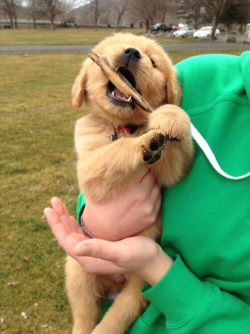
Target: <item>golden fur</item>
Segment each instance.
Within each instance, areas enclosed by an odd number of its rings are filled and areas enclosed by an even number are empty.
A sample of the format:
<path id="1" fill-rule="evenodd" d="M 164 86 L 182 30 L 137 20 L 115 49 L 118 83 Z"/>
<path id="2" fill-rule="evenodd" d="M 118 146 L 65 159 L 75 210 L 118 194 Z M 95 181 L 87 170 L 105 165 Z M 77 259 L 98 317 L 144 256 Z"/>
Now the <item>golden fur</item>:
<path id="1" fill-rule="evenodd" d="M 155 110 L 147 120 L 137 108 L 126 103 L 115 103 L 107 94 L 108 80 L 103 74 L 99 67 L 89 59 L 85 60 L 72 88 L 72 99 L 74 107 L 80 107 L 84 101 L 91 112 L 77 121 L 75 132 L 75 144 L 78 157 L 77 167 L 79 186 L 86 198 L 99 201 L 115 195 L 133 176 L 140 169 L 150 168 L 157 178 L 160 185 L 171 186 L 180 180 L 188 171 L 191 161 L 193 151 L 189 118 L 179 106 L 181 92 L 172 63 L 164 51 L 153 41 L 144 37 L 118 33 L 104 40 L 95 47 L 94 51 L 104 56 L 112 68 L 122 67 L 126 66 L 133 73 L 136 83 L 136 88 Z M 86 272 L 83 267 L 69 256 L 66 265 L 66 287 L 74 318 L 73 334 L 122 334 L 134 321 L 147 305 L 146 300 L 141 296 L 140 291 L 144 283 L 138 277 L 130 276 L 122 289 L 108 277 L 94 275 Z M 100 300 L 106 296 L 107 292 L 119 293 L 113 304 L 100 323 L 98 323 Z M 129 123 L 141 126 L 133 135 L 118 131 L 118 140 L 111 141 L 111 135 L 118 125 L 125 125 Z M 157 222 L 142 234 L 157 240 L 160 233 L 161 220 L 159 216 Z M 124 61 L 124 52 L 129 48 L 135 48 L 140 54 L 140 59 Z M 160 134 L 173 138 L 178 138 L 182 141 L 162 140 Z M 145 151 L 152 157 L 150 166 L 144 158 Z M 152 143 L 157 143 L 157 147 L 152 150 Z M 161 155 L 160 159 L 154 162 Z"/>

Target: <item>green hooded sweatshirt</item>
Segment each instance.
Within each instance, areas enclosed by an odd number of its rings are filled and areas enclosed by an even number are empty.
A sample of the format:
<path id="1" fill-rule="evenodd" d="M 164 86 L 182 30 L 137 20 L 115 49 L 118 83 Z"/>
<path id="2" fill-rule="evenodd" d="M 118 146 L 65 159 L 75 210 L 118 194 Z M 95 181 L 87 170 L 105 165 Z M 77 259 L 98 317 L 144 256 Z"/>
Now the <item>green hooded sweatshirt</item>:
<path id="1" fill-rule="evenodd" d="M 153 286 L 146 284 L 141 293 L 151 302 L 144 313 L 136 320 L 127 333 L 132 334 L 250 334 L 250 178 L 239 180 L 230 180 L 220 175 L 211 165 L 199 146 L 195 142 L 195 154 L 192 169 L 186 178 L 174 187 L 165 190 L 162 202 L 163 225 L 161 241 L 161 246 L 174 260 L 174 264 L 160 282 Z M 198 129 L 209 145 L 222 169 L 231 175 L 236 176 L 249 172 L 250 166 L 250 52 L 244 52 L 241 56 L 221 55 L 208 55 L 193 57 L 178 63 L 176 67 L 183 92 L 181 106 L 189 114 L 192 124 Z M 77 208 L 78 220 L 84 205 L 84 198 L 80 194 Z M 103 308 L 105 311 L 112 301 L 104 302 Z"/>

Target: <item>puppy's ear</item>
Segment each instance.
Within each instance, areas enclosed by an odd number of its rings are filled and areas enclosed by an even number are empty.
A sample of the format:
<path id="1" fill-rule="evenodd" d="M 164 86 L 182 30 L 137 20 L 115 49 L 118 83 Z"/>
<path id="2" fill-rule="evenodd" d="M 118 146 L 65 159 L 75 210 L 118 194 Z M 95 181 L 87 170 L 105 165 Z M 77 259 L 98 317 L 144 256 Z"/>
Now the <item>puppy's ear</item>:
<path id="1" fill-rule="evenodd" d="M 180 104 L 181 96 L 181 88 L 178 82 L 177 77 L 176 71 L 173 67 L 171 70 L 171 71 L 168 76 L 167 83 L 167 91 L 168 103 L 171 104 L 179 105 Z"/>
<path id="2" fill-rule="evenodd" d="M 85 98 L 86 92 L 87 74 L 87 70 L 88 62 L 86 61 L 84 61 L 80 72 L 76 78 L 73 85 L 72 90 L 72 104 L 74 108 L 79 108 L 82 104 Z"/>

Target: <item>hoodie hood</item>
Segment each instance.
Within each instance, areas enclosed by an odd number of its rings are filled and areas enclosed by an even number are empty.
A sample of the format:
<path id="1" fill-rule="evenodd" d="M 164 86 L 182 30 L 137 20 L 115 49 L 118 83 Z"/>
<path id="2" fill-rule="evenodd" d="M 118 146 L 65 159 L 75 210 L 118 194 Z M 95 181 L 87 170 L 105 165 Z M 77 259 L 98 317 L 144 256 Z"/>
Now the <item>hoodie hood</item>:
<path id="1" fill-rule="evenodd" d="M 203 55 L 189 58 L 177 64 L 176 67 L 178 75 L 178 78 L 183 90 L 183 97 L 181 104 L 183 109 L 192 114 L 197 107 L 200 111 L 203 107 L 205 108 L 219 98 L 228 96 L 233 97 L 237 96 L 242 97 L 247 94 L 249 99 L 250 95 L 249 86 L 250 76 L 250 51 L 245 51 L 240 57 L 231 55 Z"/>

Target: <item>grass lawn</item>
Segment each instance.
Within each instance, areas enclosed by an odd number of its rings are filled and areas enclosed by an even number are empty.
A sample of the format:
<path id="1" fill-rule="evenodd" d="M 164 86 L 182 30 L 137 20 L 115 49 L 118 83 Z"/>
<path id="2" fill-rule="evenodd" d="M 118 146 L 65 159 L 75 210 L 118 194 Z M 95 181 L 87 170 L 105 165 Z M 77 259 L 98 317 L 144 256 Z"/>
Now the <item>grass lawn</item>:
<path id="1" fill-rule="evenodd" d="M 71 107 L 70 96 L 71 85 L 78 71 L 82 58 L 80 54 L 54 55 L 1 55 L 0 110 L 1 119 L 0 126 L 0 152 L 1 156 L 0 165 L 0 251 L 1 255 L 0 278 L 0 332 L 6 334 L 17 334 L 42 333 L 65 334 L 70 333 L 71 319 L 69 307 L 65 295 L 63 277 L 64 254 L 53 237 L 42 214 L 43 208 L 49 205 L 50 198 L 56 195 L 61 197 L 68 205 L 72 214 L 74 214 L 78 190 L 76 179 L 73 139 L 74 122 L 87 110 L 75 110 Z M 195 52 L 169 53 L 175 62 L 195 54 Z"/>
<path id="2" fill-rule="evenodd" d="M 61 28 L 56 30 L 42 29 L 22 29 L 10 30 L 0 29 L 0 45 L 92 45 L 97 43 L 105 37 L 117 31 L 116 29 L 112 28 L 109 29 L 99 28 L 96 30 L 92 28 L 85 28 L 75 29 L 71 28 L 65 29 Z M 161 43 L 181 43 L 200 42 L 200 40 L 191 38 L 192 39 L 176 38 L 165 38 L 161 36 L 154 36 Z M 145 31 L 141 29 L 121 29 L 122 32 L 132 32 L 135 34 L 141 34 Z"/>
<path id="3" fill-rule="evenodd" d="M 82 44 L 90 45 L 95 44 L 104 38 L 117 30 L 112 28 L 109 29 L 99 28 L 96 30 L 92 28 L 81 28 L 77 29 L 69 28 L 67 29 L 63 28 L 53 30 L 47 29 L 22 29 L 10 30 L 12 29 L 4 30 L 5 29 L 0 30 L 0 45 L 63 45 L 74 45 Z M 132 31 L 136 34 L 142 33 L 142 29 L 122 29 L 123 32 Z"/>
<path id="4" fill-rule="evenodd" d="M 112 28 L 108 29 L 103 28 L 99 28 L 96 30 L 92 28 L 81 28 L 77 29 L 69 28 L 61 28 L 53 30 L 47 29 L 14 29 L 16 30 L 8 29 L 9 30 L 0 29 L 0 45 L 63 45 L 74 45 L 83 44 L 90 45 L 95 44 L 104 38 L 117 30 Z M 142 29 L 122 29 L 123 32 L 129 31 L 133 31 L 133 33 L 138 34 L 142 32 Z"/>

